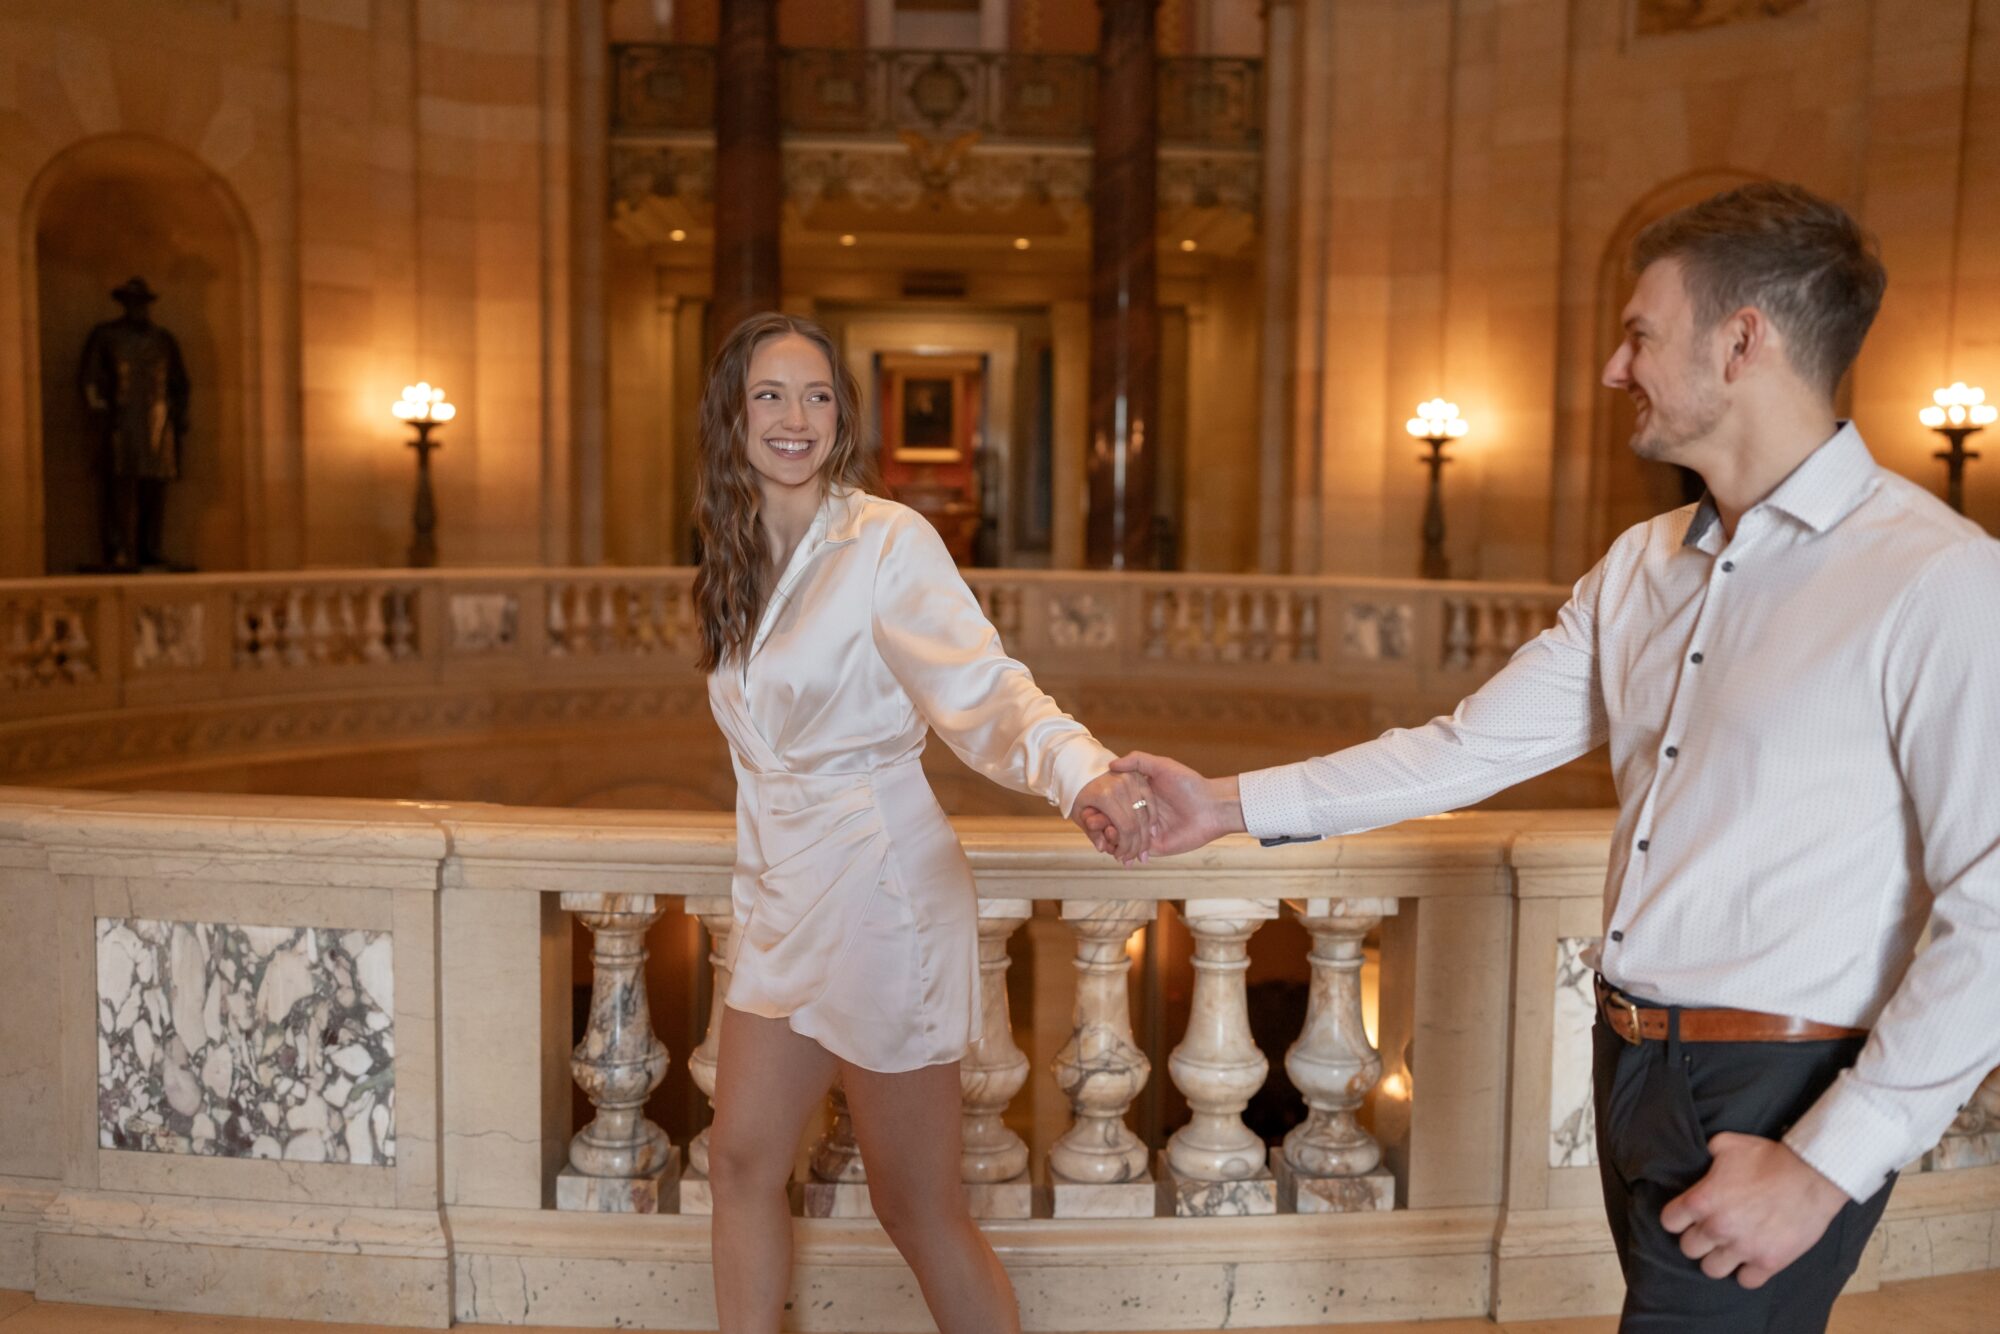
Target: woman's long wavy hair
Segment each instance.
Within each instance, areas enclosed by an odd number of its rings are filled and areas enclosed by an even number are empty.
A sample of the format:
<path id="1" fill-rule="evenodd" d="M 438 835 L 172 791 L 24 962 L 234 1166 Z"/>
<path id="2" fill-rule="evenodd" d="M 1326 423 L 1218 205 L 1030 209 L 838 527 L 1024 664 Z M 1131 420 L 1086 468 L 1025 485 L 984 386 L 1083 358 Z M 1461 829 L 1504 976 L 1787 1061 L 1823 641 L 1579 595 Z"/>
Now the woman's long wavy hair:
<path id="1" fill-rule="evenodd" d="M 814 321 L 767 311 L 744 319 L 718 347 L 708 370 L 699 408 L 699 463 L 694 509 L 702 552 L 693 587 L 702 640 L 698 666 L 705 674 L 748 654 L 774 580 L 769 543 L 760 523 L 761 492 L 757 474 L 749 462 L 746 434 L 748 369 L 756 348 L 770 338 L 791 334 L 808 339 L 824 353 L 832 372 L 836 417 L 833 445 L 818 475 L 823 494 L 835 484 L 863 490 L 872 489 L 873 463 L 862 446 L 858 384 L 827 331 Z"/>

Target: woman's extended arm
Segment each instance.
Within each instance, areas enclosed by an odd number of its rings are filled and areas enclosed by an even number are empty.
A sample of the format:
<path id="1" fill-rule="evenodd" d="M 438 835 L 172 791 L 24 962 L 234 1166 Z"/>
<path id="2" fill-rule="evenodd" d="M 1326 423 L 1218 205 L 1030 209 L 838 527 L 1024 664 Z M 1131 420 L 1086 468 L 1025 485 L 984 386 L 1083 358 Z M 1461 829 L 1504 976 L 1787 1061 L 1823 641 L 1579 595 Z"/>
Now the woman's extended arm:
<path id="1" fill-rule="evenodd" d="M 1130 861 L 1146 852 L 1147 820 L 1131 804 L 1143 796 L 1144 786 L 1124 781 L 1137 776 L 1107 773 L 1113 754 L 1041 690 L 1024 664 L 1008 656 L 935 530 L 915 512 L 897 511 L 876 571 L 871 618 L 876 648 L 920 713 L 953 751 L 973 769 L 1008 788 L 1039 793 L 1078 823 L 1086 806 L 1105 811 L 1117 827 L 1117 855 Z"/>

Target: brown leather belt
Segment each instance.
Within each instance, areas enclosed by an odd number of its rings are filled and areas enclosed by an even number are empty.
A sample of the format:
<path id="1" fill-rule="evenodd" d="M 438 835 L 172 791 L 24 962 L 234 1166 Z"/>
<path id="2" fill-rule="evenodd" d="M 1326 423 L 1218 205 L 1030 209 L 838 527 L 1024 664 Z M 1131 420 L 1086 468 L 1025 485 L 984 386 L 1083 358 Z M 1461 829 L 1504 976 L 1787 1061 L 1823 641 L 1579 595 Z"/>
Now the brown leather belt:
<path id="1" fill-rule="evenodd" d="M 1866 1037 L 1868 1030 L 1824 1024 L 1791 1016 L 1741 1010 L 1683 1008 L 1680 1013 L 1679 1038 L 1685 1042 L 1804 1042 Z M 1669 1010 L 1642 1006 L 1617 992 L 1599 979 L 1596 984 L 1599 1008 L 1613 1032 L 1634 1046 L 1646 1040 L 1665 1040 L 1668 1035 Z"/>

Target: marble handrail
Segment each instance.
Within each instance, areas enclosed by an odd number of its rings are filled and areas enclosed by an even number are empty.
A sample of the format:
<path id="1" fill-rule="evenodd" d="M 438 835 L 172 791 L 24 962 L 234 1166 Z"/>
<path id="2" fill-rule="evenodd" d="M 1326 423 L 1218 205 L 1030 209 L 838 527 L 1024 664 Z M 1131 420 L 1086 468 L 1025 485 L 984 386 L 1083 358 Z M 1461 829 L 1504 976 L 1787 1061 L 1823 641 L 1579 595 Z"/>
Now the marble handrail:
<path id="1" fill-rule="evenodd" d="M 704 972 L 725 962 L 733 822 L 727 815 L 539 809 L 470 804 L 0 789 L 0 1266 L 0 1284 L 73 1301 L 207 1302 L 197 1309 L 439 1325 L 449 1320 L 702 1325 L 707 1315 L 705 1144 L 674 1145 L 644 1118 L 644 1093 L 676 1062 L 711 1093 L 718 1037 L 697 976 L 645 996 L 647 927 L 671 898 L 712 933 L 709 952 L 684 935 L 673 956 Z M 1104 861 L 1070 826 L 1046 817 L 955 819 L 977 879 L 984 1026 L 963 1072 L 966 1191 L 1046 1329 L 1100 1329 L 1114 1299 L 1127 1323 L 1170 1324 L 1155 1295 L 1196 1291 L 1186 1319 L 1214 1327 L 1381 1314 L 1571 1313 L 1615 1307 L 1616 1273 L 1568 1112 L 1578 1054 L 1565 1025 L 1574 945 L 1597 929 L 1611 811 L 1462 813 L 1337 840 L 1267 849 L 1240 838 L 1129 870 Z M 920 1329 L 921 1311 L 877 1307 L 887 1246 L 865 1218 L 867 1174 L 836 1108 L 801 1194 L 801 1285 L 839 1299 L 849 1328 Z M 2000 1212 L 2000 1135 L 1988 1087 L 1962 1125 L 1897 1188 L 1883 1274 L 1933 1273 L 1946 1240 Z M 1188 1025 L 1149 1064 L 1128 1023 L 1129 936 L 1171 901 L 1194 937 L 1197 976 Z M 1311 936 L 1311 1001 L 1284 1051 L 1257 1048 L 1244 1005 L 1248 945 L 1286 914 Z M 1032 952 L 1037 1007 L 1077 970 L 1068 1043 L 1016 1042 L 1004 1011 L 1010 939 Z M 1282 1066 L 1305 1097 L 1306 1121 L 1269 1149 L 1243 1125 L 1243 1101 Z M 1155 1157 L 1122 1116 L 1154 1077 L 1172 1079 L 1195 1116 Z M 1004 1112 L 1061 1086 L 1063 1135 L 1016 1134 Z M 584 1041 L 575 1042 L 571 963 L 583 927 L 597 963 Z M 1380 1022 L 1372 1039 L 1361 1014 L 1363 940 L 1379 964 Z M 649 1016 L 675 1006 L 686 1023 L 655 1032 Z M 579 1084 L 599 1115 L 570 1117 Z"/>

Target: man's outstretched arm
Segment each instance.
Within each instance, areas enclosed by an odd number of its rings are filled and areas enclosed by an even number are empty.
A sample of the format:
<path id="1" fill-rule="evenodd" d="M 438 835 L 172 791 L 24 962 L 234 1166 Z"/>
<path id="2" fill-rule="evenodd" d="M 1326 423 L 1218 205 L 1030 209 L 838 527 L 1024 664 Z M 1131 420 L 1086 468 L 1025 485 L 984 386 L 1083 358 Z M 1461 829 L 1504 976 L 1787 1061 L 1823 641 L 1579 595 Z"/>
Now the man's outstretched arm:
<path id="1" fill-rule="evenodd" d="M 1605 740 L 1609 729 L 1596 674 L 1593 610 L 1605 565 L 1599 564 L 1579 585 L 1551 628 L 1522 647 L 1504 668 L 1452 712 L 1419 728 L 1394 730 L 1373 741 L 1301 762 L 1224 778 L 1209 778 L 1176 761 L 1138 751 L 1119 759 L 1113 769 L 1144 774 L 1153 784 L 1159 824 L 1152 850 L 1163 855 L 1189 851 L 1227 833 L 1248 832 L 1266 839 L 1348 834 L 1462 807 L 1586 753 Z"/>

